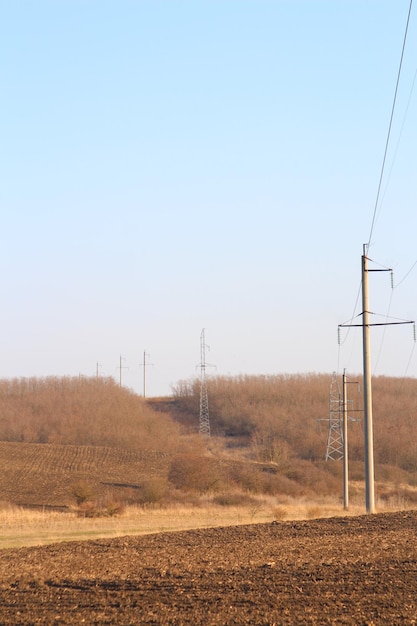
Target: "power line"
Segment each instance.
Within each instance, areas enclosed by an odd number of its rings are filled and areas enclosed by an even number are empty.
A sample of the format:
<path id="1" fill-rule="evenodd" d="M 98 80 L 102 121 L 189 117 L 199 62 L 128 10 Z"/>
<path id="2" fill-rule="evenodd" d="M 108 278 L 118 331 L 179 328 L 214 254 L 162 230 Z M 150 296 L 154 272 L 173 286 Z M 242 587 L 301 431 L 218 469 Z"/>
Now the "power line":
<path id="1" fill-rule="evenodd" d="M 408 373 L 409 368 L 413 357 L 416 345 L 416 340 L 415 329 L 415 325 L 414 328 L 414 341 L 407 364 L 403 377 L 404 378 L 406 378 Z"/>
<path id="2" fill-rule="evenodd" d="M 353 311 L 352 315 L 348 322 L 344 323 L 346 324 L 351 323 L 353 319 L 361 314 L 356 314 L 356 312 L 361 292 L 361 283 L 359 283 L 358 291 L 357 294 Z M 351 327 L 347 326 L 348 330 L 346 334 L 346 336 L 343 341 L 341 341 L 340 332 L 340 325 L 338 328 L 338 340 L 339 346 L 344 344 L 350 332 L 350 328 Z"/>
<path id="3" fill-rule="evenodd" d="M 416 260 L 408 271 L 400 281 L 396 284 L 394 288 L 396 289 L 397 288 L 403 283 L 412 271 L 417 264 L 417 260 Z"/>
<path id="4" fill-rule="evenodd" d="M 373 369 L 373 373 L 375 374 L 377 370 L 381 356 L 385 338 L 387 326 L 385 324 L 384 327 L 383 333 L 378 352 L 375 364 Z M 391 290 L 390 298 L 388 306 L 388 310 L 386 315 L 385 317 L 385 321 L 388 321 L 392 303 L 393 295 L 393 287 Z"/>
<path id="5" fill-rule="evenodd" d="M 407 117 L 412 95 L 413 93 L 416 80 L 417 76 L 417 69 L 416 69 L 408 98 L 407 104 L 403 118 L 397 142 L 388 176 L 381 202 L 384 200 L 389 184 L 393 169 L 396 159 L 399 147 L 403 133 Z"/>
<path id="6" fill-rule="evenodd" d="M 383 159 L 380 175 L 376 198 L 373 214 L 370 232 L 368 242 L 366 245 L 367 251 L 369 248 L 371 243 L 373 231 L 376 219 L 377 212 L 384 171 L 390 138 L 392 125 L 395 109 L 398 90 L 405 48 L 412 6 L 412 0 L 410 2 L 405 31 L 399 67 L 391 112 Z"/>

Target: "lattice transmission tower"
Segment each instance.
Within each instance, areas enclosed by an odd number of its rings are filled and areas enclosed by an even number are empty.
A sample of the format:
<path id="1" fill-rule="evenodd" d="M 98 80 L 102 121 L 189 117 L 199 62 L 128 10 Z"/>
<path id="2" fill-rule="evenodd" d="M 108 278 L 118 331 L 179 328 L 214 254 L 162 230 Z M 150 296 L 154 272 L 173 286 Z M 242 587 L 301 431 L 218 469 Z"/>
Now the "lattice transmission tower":
<path id="1" fill-rule="evenodd" d="M 199 429 L 199 434 L 209 437 L 210 435 L 210 427 L 209 412 L 208 397 L 206 379 L 206 368 L 207 366 L 205 356 L 206 345 L 205 342 L 205 331 L 203 327 L 200 337 L 200 406 Z"/>
<path id="2" fill-rule="evenodd" d="M 344 446 L 343 423 L 343 405 L 336 373 L 334 373 L 330 387 L 329 402 L 329 426 L 327 444 L 325 461 L 329 459 L 337 461 L 344 458 Z"/>

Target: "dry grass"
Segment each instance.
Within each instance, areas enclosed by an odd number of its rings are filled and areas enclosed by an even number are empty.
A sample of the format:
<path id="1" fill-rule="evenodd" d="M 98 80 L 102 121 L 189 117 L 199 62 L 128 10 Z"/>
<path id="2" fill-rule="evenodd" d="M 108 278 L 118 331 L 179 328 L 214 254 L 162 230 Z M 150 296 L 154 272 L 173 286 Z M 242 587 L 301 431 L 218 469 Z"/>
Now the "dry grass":
<path id="1" fill-rule="evenodd" d="M 340 501 L 334 498 L 320 498 L 314 501 L 307 498 L 294 499 L 289 497 L 285 498 L 263 497 L 246 506 L 225 506 L 215 504 L 208 497 L 197 507 L 172 506 L 168 507 L 153 507 L 127 506 L 120 515 L 112 517 L 82 518 L 76 509 L 66 512 L 28 509 L 3 503 L 0 509 L 0 548 L 42 545 L 66 541 L 93 539 L 131 535 L 140 535 L 199 528 L 217 527 L 269 522 L 358 515 L 364 513 L 363 503 L 353 503 L 345 512 Z M 379 502 L 378 512 L 402 510 L 410 508 L 406 502 L 393 500 L 389 502 Z"/>

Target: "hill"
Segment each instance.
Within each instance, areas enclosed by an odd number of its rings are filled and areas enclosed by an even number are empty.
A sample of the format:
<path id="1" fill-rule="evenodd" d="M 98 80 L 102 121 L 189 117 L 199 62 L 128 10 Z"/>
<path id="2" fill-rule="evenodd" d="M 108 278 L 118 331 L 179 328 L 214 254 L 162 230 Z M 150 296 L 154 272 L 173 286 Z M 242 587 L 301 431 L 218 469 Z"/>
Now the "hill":
<path id="1" fill-rule="evenodd" d="M 279 463 L 285 458 L 297 458 L 308 461 L 318 461 L 325 457 L 328 425 L 324 420 L 329 417 L 329 391 L 333 376 L 325 374 L 283 375 L 272 376 L 213 377 L 207 380 L 210 411 L 211 433 L 232 439 L 244 436 L 252 445 L 252 452 L 260 459 Z M 401 379 L 380 376 L 373 379 L 374 446 L 376 463 L 406 472 L 415 477 L 417 470 L 417 421 L 415 417 L 417 406 L 417 379 L 411 378 Z M 350 382 L 356 381 L 358 385 L 349 385 L 349 413 L 359 420 L 349 422 L 349 456 L 352 461 L 362 461 L 364 455 L 362 415 L 363 401 L 361 376 L 350 376 Z M 180 382 L 175 389 L 175 394 L 170 408 L 181 422 L 189 426 L 199 411 L 199 380 Z"/>
<path id="2" fill-rule="evenodd" d="M 120 447 L 147 450 L 161 450 L 165 452 L 177 446 L 178 429 L 170 418 L 161 414 L 156 415 L 144 400 L 128 389 L 118 386 L 112 378 L 63 377 L 46 377 L 48 378 L 13 379 L 0 381 L 0 440 L 5 441 Z"/>
<path id="3" fill-rule="evenodd" d="M 112 500 L 124 503 L 161 504 L 176 502 L 198 503 L 199 499 L 208 497 L 225 504 L 235 504 L 263 494 L 280 498 L 325 495 L 342 496 L 342 463 L 324 460 L 327 440 L 327 423 L 319 420 L 328 417 L 330 375 L 215 378 L 208 379 L 209 404 L 212 436 L 207 440 L 198 436 L 199 394 L 198 381 L 179 383 L 173 397 L 146 400 L 119 386 L 111 379 L 56 378 L 0 381 L 0 462 L 3 470 L 0 476 L 0 500 L 35 506 L 67 506 L 83 499 Z M 417 393 L 417 382 L 413 379 L 399 380 L 380 377 L 374 380 L 375 443 L 377 499 L 402 499 L 409 504 L 416 502 L 417 428 L 414 416 Z M 349 426 L 350 497 L 361 494 L 364 471 L 362 423 L 352 422 Z M 361 397 L 358 393 L 354 406 L 361 407 Z"/>

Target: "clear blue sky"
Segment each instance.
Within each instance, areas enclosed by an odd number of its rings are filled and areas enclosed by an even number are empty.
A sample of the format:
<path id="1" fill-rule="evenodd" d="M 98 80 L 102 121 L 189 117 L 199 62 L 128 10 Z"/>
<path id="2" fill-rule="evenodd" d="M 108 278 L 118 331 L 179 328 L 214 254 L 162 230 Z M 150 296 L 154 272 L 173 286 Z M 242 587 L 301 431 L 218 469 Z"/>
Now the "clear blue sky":
<path id="1" fill-rule="evenodd" d="M 142 393 L 143 351 L 148 352 L 147 395 L 170 395 L 172 383 L 198 375 L 200 332 L 205 327 L 208 361 L 217 367 L 209 371 L 221 375 L 306 372 L 361 371 L 361 330 L 342 334 L 343 346 L 337 344 L 337 325 L 351 318 L 359 288 L 362 246 L 369 238 L 409 4 L 407 0 L 130 0 L 0 0 L 0 59 L 1 109 L 0 124 L 1 290 L 0 377 L 95 374 L 98 362 L 100 374 L 119 378 L 119 356 L 123 355 L 123 384 Z M 417 15 L 413 8 L 384 180 L 369 255 L 375 262 L 394 268 L 398 284 L 417 260 L 416 232 L 417 94 L 413 86 L 417 64 Z M 373 330 L 373 362 L 375 374 L 416 376 L 417 364 L 410 326 Z M 404 319 L 417 319 L 417 266 L 392 293 L 388 274 L 370 275 L 371 311 Z"/>

